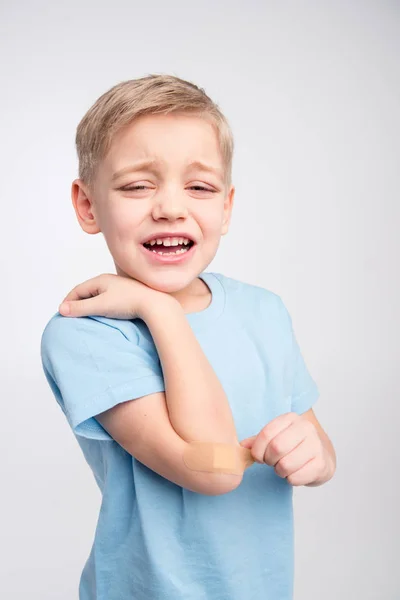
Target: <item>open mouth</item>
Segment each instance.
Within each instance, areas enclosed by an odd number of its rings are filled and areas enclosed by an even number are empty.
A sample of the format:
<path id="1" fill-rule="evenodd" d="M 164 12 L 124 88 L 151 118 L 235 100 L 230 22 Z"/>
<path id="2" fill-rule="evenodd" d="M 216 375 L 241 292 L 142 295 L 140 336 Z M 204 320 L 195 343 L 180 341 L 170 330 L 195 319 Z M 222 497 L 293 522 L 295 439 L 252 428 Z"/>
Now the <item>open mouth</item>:
<path id="1" fill-rule="evenodd" d="M 158 254 L 166 256 L 171 255 L 178 255 L 183 254 L 189 251 L 193 247 L 194 243 L 191 239 L 186 243 L 181 243 L 165 245 L 164 243 L 144 243 L 143 246 L 149 251 Z"/>

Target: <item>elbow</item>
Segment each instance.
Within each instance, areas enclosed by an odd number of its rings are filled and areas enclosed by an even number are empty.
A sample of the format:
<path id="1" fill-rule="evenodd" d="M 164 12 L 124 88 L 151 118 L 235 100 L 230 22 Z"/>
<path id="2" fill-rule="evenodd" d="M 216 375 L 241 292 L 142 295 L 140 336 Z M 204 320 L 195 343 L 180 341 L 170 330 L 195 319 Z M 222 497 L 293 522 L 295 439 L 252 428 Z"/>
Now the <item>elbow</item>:
<path id="1" fill-rule="evenodd" d="M 244 475 L 221 474 L 209 473 L 207 478 L 204 480 L 201 493 L 205 495 L 213 496 L 217 496 L 226 494 L 231 492 L 238 488 L 242 481 Z"/>
<path id="2" fill-rule="evenodd" d="M 215 461 L 215 445 L 211 443 L 194 442 L 186 444 L 183 454 L 183 461 L 186 467 L 185 471 L 186 473 L 188 488 L 198 493 L 206 495 L 214 496 L 226 494 L 235 490 L 242 482 L 245 465 L 238 460 L 237 453 L 237 448 L 232 444 L 221 444 L 221 446 L 225 446 L 224 451 L 217 461 L 218 470 L 212 471 Z M 225 473 L 221 465 L 225 465 Z"/>

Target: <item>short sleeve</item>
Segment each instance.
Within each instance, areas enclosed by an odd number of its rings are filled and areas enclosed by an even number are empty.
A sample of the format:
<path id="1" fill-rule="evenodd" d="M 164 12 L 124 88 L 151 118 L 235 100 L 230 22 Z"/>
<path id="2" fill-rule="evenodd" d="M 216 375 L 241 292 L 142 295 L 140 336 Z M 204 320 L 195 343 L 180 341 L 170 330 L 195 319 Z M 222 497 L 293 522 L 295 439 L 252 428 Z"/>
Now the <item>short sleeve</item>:
<path id="1" fill-rule="evenodd" d="M 284 317 L 289 339 L 287 359 L 287 367 L 285 371 L 285 376 L 289 378 L 289 387 L 291 394 L 291 411 L 301 414 L 312 408 L 319 396 L 319 390 L 307 367 L 301 352 L 296 335 L 294 331 L 292 320 L 290 315 L 281 298 L 281 307 Z"/>
<path id="2" fill-rule="evenodd" d="M 76 435 L 88 438 L 102 440 L 113 440 L 108 433 L 94 417 L 100 413 L 122 402 L 165 390 L 161 367 L 157 353 L 141 346 L 138 330 L 133 322 L 95 317 L 66 318 L 58 313 L 49 322 L 43 332 L 41 340 L 41 355 L 43 370 L 49 385 L 70 426 Z"/>

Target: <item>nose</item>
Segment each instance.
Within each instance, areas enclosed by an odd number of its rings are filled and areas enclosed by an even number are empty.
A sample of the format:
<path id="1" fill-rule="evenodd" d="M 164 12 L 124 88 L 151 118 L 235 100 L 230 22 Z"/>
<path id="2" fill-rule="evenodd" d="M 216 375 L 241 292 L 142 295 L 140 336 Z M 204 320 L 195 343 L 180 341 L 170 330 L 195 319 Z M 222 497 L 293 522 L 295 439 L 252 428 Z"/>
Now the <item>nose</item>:
<path id="1" fill-rule="evenodd" d="M 187 208 L 184 199 L 179 197 L 178 193 L 164 194 L 157 198 L 154 202 L 152 210 L 152 215 L 155 220 L 164 219 L 173 221 L 179 218 L 185 218 L 187 215 Z"/>

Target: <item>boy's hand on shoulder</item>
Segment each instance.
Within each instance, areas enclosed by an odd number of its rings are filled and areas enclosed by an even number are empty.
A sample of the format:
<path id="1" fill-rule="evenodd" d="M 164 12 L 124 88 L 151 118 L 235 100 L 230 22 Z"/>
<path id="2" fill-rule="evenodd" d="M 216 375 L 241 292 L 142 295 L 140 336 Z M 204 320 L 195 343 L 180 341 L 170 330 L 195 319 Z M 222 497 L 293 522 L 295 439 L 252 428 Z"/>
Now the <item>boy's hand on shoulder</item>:
<path id="1" fill-rule="evenodd" d="M 282 414 L 267 424 L 258 435 L 246 439 L 240 442 L 242 446 L 251 449 L 252 455 L 256 462 L 263 463 L 273 466 L 277 475 L 288 480 L 291 485 L 296 486 L 304 485 L 311 486 L 316 486 L 326 482 L 333 476 L 335 469 L 335 459 L 333 449 L 325 433 L 320 426 L 312 410 L 302 415 L 291 413 Z"/>
<path id="2" fill-rule="evenodd" d="M 99 316 L 126 320 L 143 317 L 144 313 L 153 305 L 159 306 L 162 301 L 176 302 L 176 300 L 168 294 L 154 289 L 135 279 L 107 273 L 88 280 L 74 287 L 67 295 L 59 306 L 59 311 L 61 315 L 70 317 Z"/>

